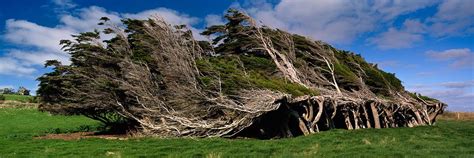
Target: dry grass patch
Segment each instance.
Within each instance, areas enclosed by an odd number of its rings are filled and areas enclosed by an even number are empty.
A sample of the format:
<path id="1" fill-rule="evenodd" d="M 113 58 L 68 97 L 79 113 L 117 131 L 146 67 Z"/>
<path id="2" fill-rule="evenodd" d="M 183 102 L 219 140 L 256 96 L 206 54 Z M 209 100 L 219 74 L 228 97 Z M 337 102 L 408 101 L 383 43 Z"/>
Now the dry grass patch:
<path id="1" fill-rule="evenodd" d="M 441 120 L 465 120 L 463 121 L 470 120 L 474 120 L 474 112 L 445 112 L 441 115 L 437 117 Z"/>
<path id="2" fill-rule="evenodd" d="M 28 108 L 35 109 L 39 106 L 38 105 L 37 103 L 32 103 L 22 102 L 14 100 L 7 100 L 0 103 L 0 108 Z"/>

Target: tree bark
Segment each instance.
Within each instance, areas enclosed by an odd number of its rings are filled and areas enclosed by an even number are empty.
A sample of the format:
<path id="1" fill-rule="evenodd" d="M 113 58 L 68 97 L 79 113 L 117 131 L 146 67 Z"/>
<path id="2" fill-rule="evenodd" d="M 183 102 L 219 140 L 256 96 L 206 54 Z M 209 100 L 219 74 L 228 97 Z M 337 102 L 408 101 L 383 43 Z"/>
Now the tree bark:
<path id="1" fill-rule="evenodd" d="M 375 105 L 376 103 L 374 102 L 370 104 L 372 113 L 373 120 L 374 122 L 374 128 L 380 129 L 381 128 L 380 123 L 379 114 L 377 109 Z"/>

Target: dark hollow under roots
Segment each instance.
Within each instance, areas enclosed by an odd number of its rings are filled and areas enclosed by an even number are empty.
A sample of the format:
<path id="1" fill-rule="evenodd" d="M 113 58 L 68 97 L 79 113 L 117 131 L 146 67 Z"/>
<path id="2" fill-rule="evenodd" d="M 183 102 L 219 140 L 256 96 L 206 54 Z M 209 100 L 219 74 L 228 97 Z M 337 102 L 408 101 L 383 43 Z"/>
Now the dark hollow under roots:
<path id="1" fill-rule="evenodd" d="M 436 120 L 437 115 L 442 113 L 446 105 L 441 103 L 430 105 L 422 105 L 416 106 L 407 104 L 403 105 L 392 103 L 370 100 L 350 101 L 345 98 L 339 98 L 319 96 L 300 99 L 295 101 L 291 101 L 284 99 L 280 101 L 280 107 L 276 110 L 268 112 L 255 119 L 251 126 L 246 128 L 233 137 L 249 137 L 263 139 L 293 137 L 315 133 L 332 129 L 349 129 L 380 128 L 403 127 L 411 127 L 425 125 L 432 125 Z"/>

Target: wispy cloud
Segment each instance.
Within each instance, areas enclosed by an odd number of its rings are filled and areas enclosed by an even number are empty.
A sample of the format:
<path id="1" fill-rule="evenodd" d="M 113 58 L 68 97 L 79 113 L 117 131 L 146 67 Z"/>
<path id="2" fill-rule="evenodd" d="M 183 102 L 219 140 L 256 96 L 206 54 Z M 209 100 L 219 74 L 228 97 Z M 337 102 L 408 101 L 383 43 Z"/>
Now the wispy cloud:
<path id="1" fill-rule="evenodd" d="M 409 1 L 398 1 L 394 0 L 378 1 L 356 1 L 334 0 L 282 0 L 274 6 L 268 3 L 263 3 L 260 1 L 254 2 L 250 2 L 244 7 L 248 12 L 266 25 L 280 28 L 292 32 L 311 36 L 311 37 L 333 43 L 350 43 L 362 35 L 369 32 L 374 32 L 388 24 L 392 24 L 393 20 L 402 15 L 436 4 L 436 2 L 427 0 Z M 420 37 L 407 34 L 397 38 L 404 42 L 408 38 L 410 41 L 422 39 Z M 407 44 L 401 43 L 400 46 L 406 46 Z M 381 40 L 379 43 L 384 44 Z"/>
<path id="2" fill-rule="evenodd" d="M 209 27 L 207 26 L 220 25 L 225 24 L 224 20 L 221 15 L 217 15 L 211 14 L 212 15 L 207 15 L 205 18 L 206 26 Z"/>
<path id="3" fill-rule="evenodd" d="M 19 61 L 6 57 L 0 57 L 0 74 L 7 75 L 20 75 L 18 76 L 28 75 L 33 73 L 37 70 L 36 69 L 29 67 L 24 66 L 19 63 L 17 62 Z"/>
<path id="4" fill-rule="evenodd" d="M 384 61 L 374 62 L 377 63 L 380 67 L 384 68 L 389 67 L 396 67 L 400 65 L 399 61 L 393 60 L 388 60 Z"/>
<path id="5" fill-rule="evenodd" d="M 474 87 L 474 80 L 470 81 L 460 82 L 449 82 L 441 83 L 440 85 L 445 87 L 448 88 L 453 88 L 457 89 L 462 88 L 467 88 Z"/>
<path id="6" fill-rule="evenodd" d="M 417 43 L 418 42 L 423 41 L 424 35 L 422 34 L 426 32 L 426 27 L 419 20 L 407 19 L 404 23 L 402 28 L 400 29 L 393 28 L 393 27 L 388 29 L 388 31 L 387 31 L 375 36 L 368 39 L 368 42 L 382 49 L 407 48 L 412 47 L 412 45 Z"/>
<path id="7" fill-rule="evenodd" d="M 438 4 L 436 13 L 424 21 L 415 20 L 411 19 L 407 19 L 403 25 L 402 28 L 398 29 L 391 27 L 386 31 L 374 37 L 368 39 L 369 43 L 375 45 L 380 48 L 384 49 L 405 48 L 409 48 L 418 42 L 423 41 L 424 37 L 428 36 L 436 38 L 441 38 L 457 36 L 465 36 L 474 34 L 474 11 L 471 6 L 474 6 L 474 1 L 466 0 L 445 0 Z M 462 65 L 466 63 L 458 63 Z"/>
<path id="8" fill-rule="evenodd" d="M 423 77 L 431 76 L 435 74 L 434 72 L 419 72 L 415 74 L 418 76 Z"/>
<path id="9" fill-rule="evenodd" d="M 366 38 L 367 43 L 382 49 L 390 49 L 409 48 L 420 42 L 424 41 L 428 37 L 442 38 L 446 37 L 464 35 L 468 33 L 474 33 L 474 10 L 469 6 L 474 6 L 474 1 L 464 0 L 448 0 L 444 1 L 432 0 L 401 1 L 395 0 L 372 1 L 374 0 L 362 1 L 328 0 L 282 0 L 273 5 L 263 0 L 257 1 L 246 1 L 242 4 L 234 4 L 234 6 L 243 8 L 258 20 L 266 25 L 283 29 L 295 33 L 307 35 L 315 39 L 323 40 L 331 43 L 344 44 L 350 44 L 355 40 L 361 38 Z M 436 12 L 423 19 L 407 19 L 402 26 L 395 26 L 395 21 L 397 18 L 431 6 L 436 6 Z M 372 37 L 363 36 L 375 33 Z"/>
<path id="10" fill-rule="evenodd" d="M 471 6 L 474 6 L 474 1 L 470 0 L 444 0 L 438 7 L 438 11 L 433 17 L 429 18 L 427 22 L 430 26 L 430 30 L 431 34 L 438 37 L 453 36 L 464 36 L 468 34 L 473 34 L 474 32 L 468 30 L 474 28 L 474 11 Z"/>
<path id="11" fill-rule="evenodd" d="M 426 52 L 425 54 L 429 57 L 436 60 L 441 61 L 446 61 L 450 62 L 450 66 L 453 68 L 462 68 L 466 67 L 470 68 L 474 68 L 474 52 L 473 52 L 468 48 L 461 48 L 459 49 L 452 49 L 441 51 L 435 51 L 431 50 Z"/>
<path id="12" fill-rule="evenodd" d="M 371 44 L 375 45 L 380 48 L 383 49 L 404 48 L 408 48 L 412 46 L 414 44 L 423 40 L 423 35 L 407 32 L 402 30 L 398 30 L 394 28 L 390 28 L 388 31 L 378 35 L 372 38 L 369 38 L 368 41 Z"/>
<path id="13" fill-rule="evenodd" d="M 466 81 L 445 82 L 430 84 L 419 84 L 406 86 L 408 90 L 420 93 L 424 95 L 439 99 L 444 102 L 445 102 L 449 105 L 448 109 L 456 111 L 474 111 L 474 80 L 470 80 Z"/>
<path id="14" fill-rule="evenodd" d="M 396 60 L 383 60 L 381 61 L 377 61 L 373 62 L 376 63 L 379 67 L 384 68 L 390 68 L 388 67 L 393 68 L 415 68 L 419 65 L 413 64 L 409 64 L 402 61 Z"/>
<path id="15" fill-rule="evenodd" d="M 77 4 L 76 4 L 71 0 L 52 0 L 52 3 L 64 9 L 68 9 L 73 8 L 77 6 Z"/>

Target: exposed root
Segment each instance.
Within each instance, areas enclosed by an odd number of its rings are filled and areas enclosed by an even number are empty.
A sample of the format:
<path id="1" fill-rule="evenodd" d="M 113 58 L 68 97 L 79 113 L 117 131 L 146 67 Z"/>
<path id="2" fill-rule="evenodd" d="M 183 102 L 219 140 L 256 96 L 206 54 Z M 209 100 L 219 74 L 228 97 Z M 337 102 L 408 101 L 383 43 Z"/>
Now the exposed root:
<path id="1" fill-rule="evenodd" d="M 311 97 L 305 96 L 303 99 L 299 98 L 291 99 L 284 103 L 275 111 L 269 112 L 259 117 L 252 126 L 239 134 L 240 136 L 255 137 L 264 139 L 271 138 L 277 138 L 302 135 L 305 135 L 335 128 L 352 129 L 375 128 L 410 127 L 425 125 L 429 125 L 436 121 L 435 117 L 429 117 L 428 115 L 433 116 L 439 115 L 443 110 L 446 105 L 442 104 L 421 106 L 419 109 L 412 109 L 416 105 L 403 104 L 401 105 L 390 102 L 381 102 L 373 100 L 356 99 L 339 96 L 317 96 Z M 420 115 L 421 111 L 428 111 L 426 107 L 435 109 L 430 112 L 426 115 Z M 316 117 L 307 117 L 312 115 L 316 113 Z M 332 116 L 327 114 L 329 113 L 333 113 Z"/>

